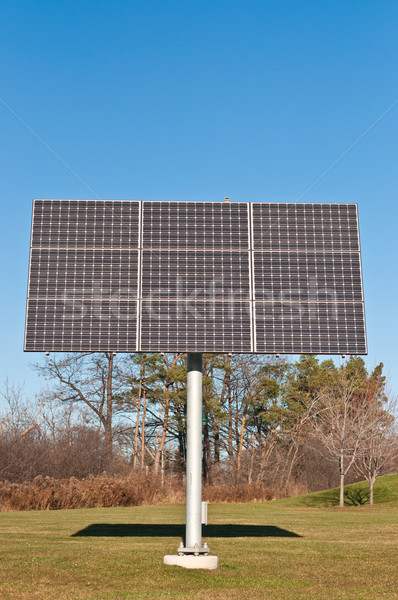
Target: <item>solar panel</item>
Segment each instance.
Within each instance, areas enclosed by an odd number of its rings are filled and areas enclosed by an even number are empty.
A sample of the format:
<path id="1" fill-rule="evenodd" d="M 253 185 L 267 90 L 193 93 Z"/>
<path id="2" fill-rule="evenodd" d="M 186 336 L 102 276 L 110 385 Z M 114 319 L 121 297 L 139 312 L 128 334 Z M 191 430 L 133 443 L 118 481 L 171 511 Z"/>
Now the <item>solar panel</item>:
<path id="1" fill-rule="evenodd" d="M 215 249 L 220 250 L 249 249 L 249 234 L 248 225 L 249 215 L 247 203 L 180 202 L 143 202 L 143 247 L 155 249 L 164 248 L 189 249 Z"/>
<path id="2" fill-rule="evenodd" d="M 148 352 L 230 352 L 245 353 L 252 353 L 251 335 L 250 302 L 201 301 L 149 300 L 144 300 L 143 305 L 140 350 Z"/>
<path id="3" fill-rule="evenodd" d="M 35 200 L 33 211 L 25 344 L 26 351 L 206 352 L 271 353 L 366 354 L 366 342 L 357 207 L 351 204 L 310 204 Z"/>
<path id="4" fill-rule="evenodd" d="M 253 250 L 263 250 L 316 251 L 327 250 L 334 251 L 338 250 L 359 251 L 359 244 L 357 210 L 357 204 L 297 204 L 252 203 L 253 221 Z"/>
<path id="5" fill-rule="evenodd" d="M 121 352 L 135 351 L 137 344 L 139 242 L 140 202 L 61 200 L 35 200 L 33 212 L 25 344 L 26 351 L 107 351 L 116 348 Z"/>

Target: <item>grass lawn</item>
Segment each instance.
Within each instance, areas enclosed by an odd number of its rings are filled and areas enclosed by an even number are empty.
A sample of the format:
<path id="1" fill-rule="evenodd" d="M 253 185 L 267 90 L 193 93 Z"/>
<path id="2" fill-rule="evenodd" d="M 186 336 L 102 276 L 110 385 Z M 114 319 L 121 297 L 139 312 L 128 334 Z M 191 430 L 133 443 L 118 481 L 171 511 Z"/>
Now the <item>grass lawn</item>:
<path id="1" fill-rule="evenodd" d="M 252 599 L 298 599 L 313 600 L 398 598 L 398 477 L 382 478 L 377 489 L 379 503 L 375 506 L 350 506 L 342 510 L 324 505 L 333 491 L 305 497 L 262 503 L 230 505 L 210 505 L 209 510 L 209 525 L 204 528 L 204 540 L 208 541 L 212 554 L 219 555 L 220 565 L 217 571 L 193 571 L 163 565 L 164 554 L 174 554 L 181 538 L 185 516 L 183 505 L 42 512 L 24 512 L 0 513 L 0 600 L 42 600 L 179 599 L 237 600 Z M 391 491 L 382 493 L 383 486 Z"/>

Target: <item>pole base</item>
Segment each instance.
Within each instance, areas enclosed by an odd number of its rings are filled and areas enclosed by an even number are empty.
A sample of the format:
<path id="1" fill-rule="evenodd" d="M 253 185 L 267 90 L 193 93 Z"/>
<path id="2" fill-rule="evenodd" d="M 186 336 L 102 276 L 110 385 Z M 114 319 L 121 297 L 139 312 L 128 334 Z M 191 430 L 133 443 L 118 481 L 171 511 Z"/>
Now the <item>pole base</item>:
<path id="1" fill-rule="evenodd" d="M 197 544 L 196 543 L 194 547 L 184 547 L 182 541 L 181 543 L 177 550 L 178 555 L 182 556 L 183 555 L 192 555 L 196 556 L 203 555 L 207 555 L 210 553 L 210 549 L 205 541 L 202 547 L 201 547 Z"/>
<path id="2" fill-rule="evenodd" d="M 202 569 L 213 570 L 218 567 L 218 556 L 207 556 L 203 555 L 197 556 L 190 554 L 181 556 L 177 555 L 168 555 L 164 556 L 164 564 L 169 565 L 175 566 L 179 566 L 188 569 Z"/>

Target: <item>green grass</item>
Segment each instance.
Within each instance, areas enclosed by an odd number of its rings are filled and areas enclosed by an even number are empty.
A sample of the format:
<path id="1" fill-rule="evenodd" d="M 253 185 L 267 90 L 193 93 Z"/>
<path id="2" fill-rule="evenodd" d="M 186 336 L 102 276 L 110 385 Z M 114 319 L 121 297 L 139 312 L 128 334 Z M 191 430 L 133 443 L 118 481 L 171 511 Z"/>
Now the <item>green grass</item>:
<path id="1" fill-rule="evenodd" d="M 354 506 L 343 509 L 319 507 L 320 503 L 309 506 L 306 498 L 262 503 L 230 505 L 210 505 L 209 510 L 209 525 L 204 530 L 204 539 L 209 543 L 212 554 L 219 555 L 220 565 L 217 571 L 191 571 L 163 565 L 163 554 L 174 554 L 179 543 L 185 517 L 184 505 L 40 512 L 0 513 L 0 600 L 110 600 L 183 599 L 236 600 L 278 599 L 283 600 L 313 600 L 398 598 L 398 501 L 380 503 L 374 507 Z M 386 479 L 387 484 L 394 490 L 398 478 Z"/>
<path id="2" fill-rule="evenodd" d="M 333 488 L 328 490 L 282 500 L 285 505 L 294 506 L 323 507 L 331 507 L 339 505 L 339 488 Z M 398 474 L 379 477 L 376 481 L 374 489 L 374 504 L 396 501 L 398 501 Z M 346 506 L 359 506 L 369 503 L 369 484 L 365 481 L 361 482 L 345 486 L 344 500 Z"/>

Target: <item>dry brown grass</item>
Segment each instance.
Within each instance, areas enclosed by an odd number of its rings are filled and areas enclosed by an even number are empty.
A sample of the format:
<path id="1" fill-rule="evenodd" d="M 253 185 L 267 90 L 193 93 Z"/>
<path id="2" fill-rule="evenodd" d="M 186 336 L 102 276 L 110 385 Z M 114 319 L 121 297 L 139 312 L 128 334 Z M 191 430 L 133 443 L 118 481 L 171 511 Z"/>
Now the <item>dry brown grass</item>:
<path id="1" fill-rule="evenodd" d="M 31 482 L 20 483 L 0 482 L 0 511 L 25 510 L 48 510 L 105 507 L 122 507 L 181 502 L 185 502 L 185 484 L 182 478 L 169 476 L 164 479 L 163 484 L 160 477 L 152 474 L 139 473 L 126 475 L 109 475 L 105 473 L 98 476 L 91 476 L 80 480 L 73 477 L 66 479 L 60 479 L 38 476 Z M 237 503 L 269 500 L 280 496 L 277 490 L 264 486 L 259 483 L 248 484 L 242 483 L 232 484 L 222 482 L 212 485 L 205 485 L 203 489 L 203 499 L 213 503 Z"/>
<path id="2" fill-rule="evenodd" d="M 170 501 L 171 496 L 176 500 L 183 501 L 183 490 L 179 481 L 171 478 L 162 486 L 159 478 L 151 475 L 145 476 L 140 474 L 131 476 L 112 476 L 105 474 L 96 477 L 92 476 L 79 480 L 73 477 L 68 479 L 57 479 L 39 476 L 35 478 L 33 482 L 26 482 L 19 484 L 4 482 L 0 482 L 0 511 L 21 510 L 46 510 L 80 508 L 110 507 L 119 506 L 136 506 L 146 504 L 155 504 Z"/>
<path id="3" fill-rule="evenodd" d="M 233 485 L 229 485 L 225 482 L 220 484 L 206 485 L 203 489 L 203 498 L 209 502 L 214 503 L 237 503 L 248 502 L 265 501 L 273 499 L 277 497 L 276 490 L 269 487 L 265 487 L 259 483 L 255 483 L 249 484 L 245 483 L 241 483 Z"/>

